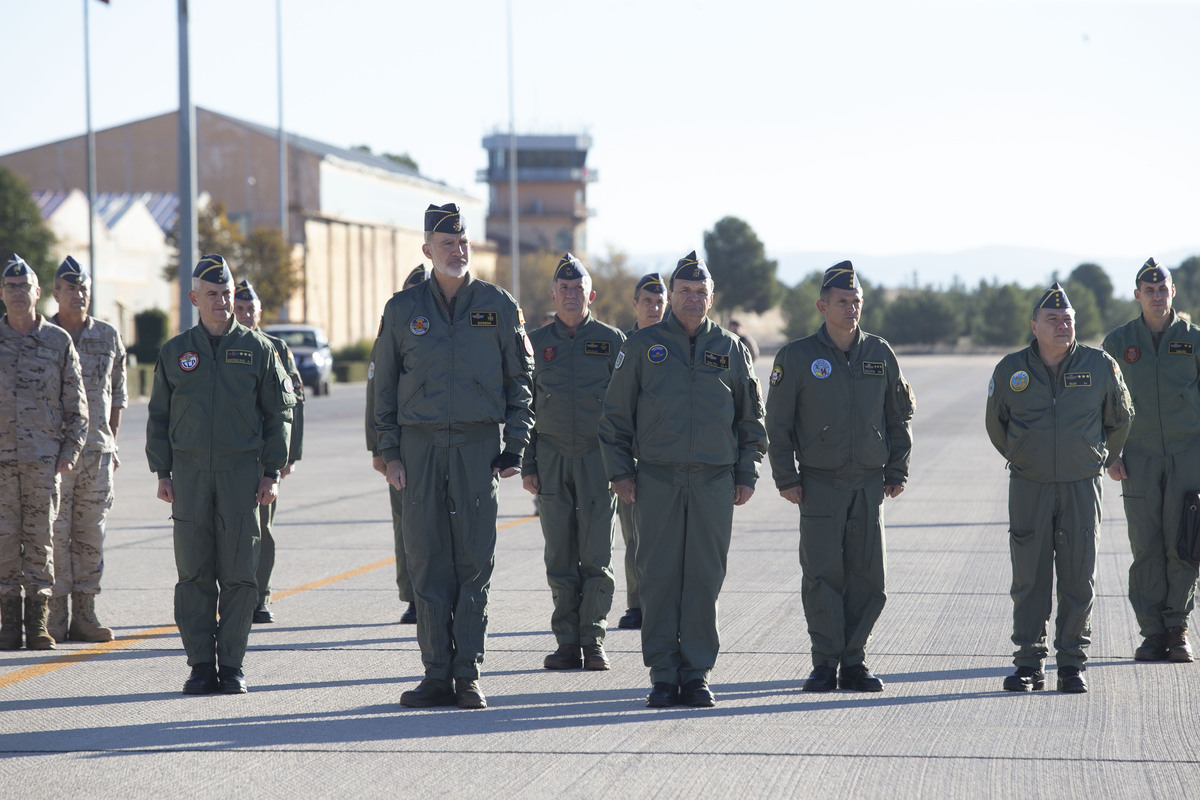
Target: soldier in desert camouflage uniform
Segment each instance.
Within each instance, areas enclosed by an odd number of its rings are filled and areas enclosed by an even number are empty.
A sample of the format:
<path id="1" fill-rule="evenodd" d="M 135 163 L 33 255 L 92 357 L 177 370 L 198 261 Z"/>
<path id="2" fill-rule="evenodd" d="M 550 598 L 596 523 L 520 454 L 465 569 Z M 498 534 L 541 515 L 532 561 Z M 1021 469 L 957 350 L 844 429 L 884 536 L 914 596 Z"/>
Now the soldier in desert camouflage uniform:
<path id="1" fill-rule="evenodd" d="M 87 441 L 75 469 L 61 474 L 59 513 L 54 525 L 55 582 L 49 604 L 48 631 L 56 641 L 106 642 L 114 639 L 111 629 L 100 624 L 94 606 L 103 571 L 103 548 L 106 518 L 113 502 L 113 474 L 118 465 L 116 438 L 126 401 L 126 351 L 116 328 L 89 315 L 90 277 L 69 254 L 57 270 L 53 295 L 60 309 L 50 320 L 70 334 L 79 358 L 90 411 Z M 68 596 L 73 609 L 68 614 Z"/>
<path id="2" fill-rule="evenodd" d="M 88 410 L 79 361 L 69 334 L 49 322 L 35 311 L 40 292 L 36 276 L 23 259 L 14 254 L 2 272 L 2 293 L 7 312 L 0 320 L 0 620 L 0 651 L 20 648 L 24 621 L 26 645 L 31 649 L 54 649 L 55 641 L 46 630 L 47 604 L 53 584 L 52 524 L 58 509 L 59 474 L 73 469 L 87 438 Z M 26 592 L 22 617 L 21 590 Z"/>

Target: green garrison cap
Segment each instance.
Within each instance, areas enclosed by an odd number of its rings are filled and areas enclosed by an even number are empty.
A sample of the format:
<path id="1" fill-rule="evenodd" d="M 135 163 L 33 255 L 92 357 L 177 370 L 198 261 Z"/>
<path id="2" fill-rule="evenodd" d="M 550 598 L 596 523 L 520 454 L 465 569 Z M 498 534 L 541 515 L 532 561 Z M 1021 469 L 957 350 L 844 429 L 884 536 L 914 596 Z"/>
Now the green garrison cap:
<path id="1" fill-rule="evenodd" d="M 402 288 L 409 288 L 420 284 L 426 280 L 426 269 L 424 264 L 420 264 L 407 275 Z"/>
<path id="2" fill-rule="evenodd" d="M 582 263 L 570 252 L 566 252 L 559 261 L 553 276 L 553 280 L 573 280 L 589 276 L 589 273 Z"/>
<path id="3" fill-rule="evenodd" d="M 259 301 L 260 299 L 253 286 L 249 281 L 245 279 L 237 283 L 234 295 L 236 300 L 249 301 Z"/>
<path id="4" fill-rule="evenodd" d="M 656 272 L 644 275 L 638 282 L 635 287 L 635 296 L 640 291 L 644 290 L 660 295 L 664 293 L 664 283 L 660 274 Z"/>
<path id="5" fill-rule="evenodd" d="M 461 220 L 459 206 L 453 203 L 448 203 L 440 207 L 431 204 L 426 210 L 424 220 L 424 232 L 450 233 L 460 233 L 466 230 Z"/>
<path id="6" fill-rule="evenodd" d="M 88 285 L 91 279 L 89 274 L 83 271 L 78 262 L 72 256 L 67 255 L 57 269 L 55 277 L 67 283 L 84 286 Z"/>
<path id="7" fill-rule="evenodd" d="M 1135 285 L 1143 282 L 1155 284 L 1163 282 L 1170 279 L 1170 273 L 1165 267 L 1161 267 L 1152 256 L 1141 267 L 1135 279 Z"/>
<path id="8" fill-rule="evenodd" d="M 853 290 L 859 287 L 852 262 L 845 260 L 825 270 L 822 282 L 822 288 L 835 288 Z"/>
<path id="9" fill-rule="evenodd" d="M 233 276 L 223 256 L 216 254 L 208 254 L 201 257 L 193 272 L 193 278 L 217 284 L 233 283 Z"/>
<path id="10" fill-rule="evenodd" d="M 699 258 L 695 249 L 677 262 L 676 268 L 672 275 L 671 280 L 696 280 L 713 279 L 704 260 Z"/>
<path id="11" fill-rule="evenodd" d="M 1072 307 L 1063 287 L 1057 281 L 1046 292 L 1035 306 L 1033 310 L 1046 309 L 1070 309 Z"/>

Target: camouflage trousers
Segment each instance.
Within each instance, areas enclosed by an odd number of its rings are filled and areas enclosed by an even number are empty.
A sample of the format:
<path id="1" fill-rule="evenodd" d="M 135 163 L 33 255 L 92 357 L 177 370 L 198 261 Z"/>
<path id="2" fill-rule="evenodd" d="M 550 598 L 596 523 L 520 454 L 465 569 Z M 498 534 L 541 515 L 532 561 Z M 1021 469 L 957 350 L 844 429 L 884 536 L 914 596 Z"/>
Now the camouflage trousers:
<path id="1" fill-rule="evenodd" d="M 49 598 L 53 583 L 53 555 L 52 524 L 57 514 L 59 499 L 59 477 L 54 464 L 9 462 L 0 465 L 0 596 L 19 596 L 23 587 L 28 597 L 36 594 Z"/>
<path id="2" fill-rule="evenodd" d="M 60 498 L 58 514 L 53 526 L 54 556 L 54 575 L 53 596 L 62 597 L 74 592 L 89 594 L 99 594 L 103 565 L 103 549 L 106 519 L 113 502 L 113 453 L 85 452 L 79 458 L 74 469 L 61 475 Z"/>

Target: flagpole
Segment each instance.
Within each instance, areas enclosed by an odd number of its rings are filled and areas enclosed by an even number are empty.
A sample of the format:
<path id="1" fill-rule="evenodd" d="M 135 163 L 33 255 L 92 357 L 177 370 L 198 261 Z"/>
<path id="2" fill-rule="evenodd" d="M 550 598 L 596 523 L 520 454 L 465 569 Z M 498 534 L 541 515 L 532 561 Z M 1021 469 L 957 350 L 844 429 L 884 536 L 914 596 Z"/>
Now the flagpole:
<path id="1" fill-rule="evenodd" d="M 88 202 L 88 227 L 89 269 L 92 281 L 89 314 L 95 315 L 98 293 L 98 275 L 96 261 L 95 234 L 96 173 L 95 164 L 95 144 L 91 110 L 90 49 L 90 15 L 89 4 L 91 0 L 83 0 L 84 12 L 85 100 L 86 128 L 86 159 Z"/>
<path id="2" fill-rule="evenodd" d="M 179 80 L 180 101 L 178 114 L 179 146 L 178 158 L 179 162 L 179 213 L 178 217 L 179 233 L 178 267 L 179 295 L 179 317 L 180 333 L 194 326 L 193 308 L 190 300 L 191 276 L 197 257 L 198 224 L 195 203 L 197 176 L 195 134 L 195 110 L 190 94 L 188 0 L 178 0 Z"/>

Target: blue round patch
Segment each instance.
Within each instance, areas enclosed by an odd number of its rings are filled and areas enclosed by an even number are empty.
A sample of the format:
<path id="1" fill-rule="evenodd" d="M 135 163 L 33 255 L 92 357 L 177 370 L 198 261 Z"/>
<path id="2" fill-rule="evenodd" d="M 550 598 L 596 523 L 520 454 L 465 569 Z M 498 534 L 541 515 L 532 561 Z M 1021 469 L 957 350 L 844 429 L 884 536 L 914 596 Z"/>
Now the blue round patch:
<path id="1" fill-rule="evenodd" d="M 827 359 L 819 358 L 812 362 L 810 369 L 814 377 L 822 380 L 828 378 L 832 373 L 832 365 Z"/>
<path id="2" fill-rule="evenodd" d="M 1030 381 L 1030 375 L 1026 372 L 1022 370 L 1014 373 L 1010 379 L 1010 387 L 1015 392 L 1020 392 L 1025 390 L 1028 386 Z"/>
<path id="3" fill-rule="evenodd" d="M 425 317 L 419 316 L 412 319 L 410 323 L 410 331 L 415 335 L 420 336 L 424 335 L 428 332 L 430 325 L 429 320 Z"/>
<path id="4" fill-rule="evenodd" d="M 666 360 L 668 353 L 668 351 L 666 347 L 660 344 L 657 344 L 648 349 L 647 356 L 648 360 L 652 363 L 658 364 Z"/>

